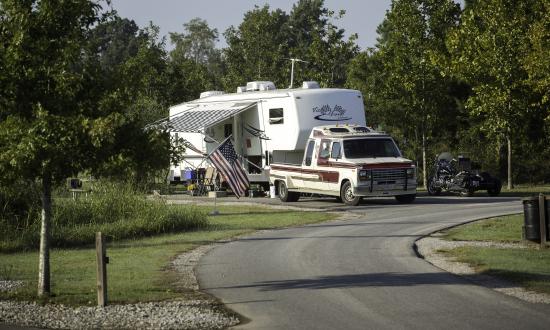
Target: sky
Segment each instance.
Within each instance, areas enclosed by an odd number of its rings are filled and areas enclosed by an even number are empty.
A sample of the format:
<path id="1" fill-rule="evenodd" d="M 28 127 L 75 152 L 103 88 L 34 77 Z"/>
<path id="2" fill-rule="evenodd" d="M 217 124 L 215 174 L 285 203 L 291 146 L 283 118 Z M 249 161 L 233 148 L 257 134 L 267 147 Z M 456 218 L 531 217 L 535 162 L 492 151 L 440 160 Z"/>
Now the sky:
<path id="1" fill-rule="evenodd" d="M 161 36 L 166 35 L 170 32 L 183 32 L 183 24 L 196 17 L 206 20 L 211 28 L 217 28 L 220 35 L 219 47 L 225 47 L 226 44 L 222 34 L 230 25 L 237 26 L 242 22 L 245 12 L 253 9 L 255 5 L 262 6 L 267 3 L 272 9 L 279 8 L 289 13 L 295 1 L 291 0 L 175 0 L 112 0 L 112 7 L 124 18 L 132 19 L 141 27 L 147 26 L 149 21 L 160 27 Z M 369 47 L 374 47 L 377 38 L 376 29 L 384 18 L 386 11 L 390 8 L 391 0 L 325 0 L 325 7 L 336 12 L 342 9 L 346 10 L 345 16 L 334 24 L 346 30 L 346 37 L 353 33 L 358 33 L 357 43 L 363 50 Z M 172 48 L 167 37 L 167 48 Z"/>

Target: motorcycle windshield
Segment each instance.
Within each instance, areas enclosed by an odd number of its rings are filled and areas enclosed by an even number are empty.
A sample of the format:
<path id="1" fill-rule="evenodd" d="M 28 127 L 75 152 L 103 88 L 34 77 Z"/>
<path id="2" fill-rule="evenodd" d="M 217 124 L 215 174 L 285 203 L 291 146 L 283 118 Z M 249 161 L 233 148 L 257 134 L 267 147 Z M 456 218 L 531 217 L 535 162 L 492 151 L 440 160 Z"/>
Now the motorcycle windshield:
<path id="1" fill-rule="evenodd" d="M 384 138 L 380 138 L 376 139 L 363 139 L 345 140 L 343 143 L 345 157 L 349 159 L 383 157 L 401 157 L 399 150 L 392 139 Z"/>
<path id="2" fill-rule="evenodd" d="M 452 154 L 448 152 L 442 152 L 442 153 L 438 155 L 437 160 L 440 161 L 444 161 L 449 162 L 454 158 Z"/>

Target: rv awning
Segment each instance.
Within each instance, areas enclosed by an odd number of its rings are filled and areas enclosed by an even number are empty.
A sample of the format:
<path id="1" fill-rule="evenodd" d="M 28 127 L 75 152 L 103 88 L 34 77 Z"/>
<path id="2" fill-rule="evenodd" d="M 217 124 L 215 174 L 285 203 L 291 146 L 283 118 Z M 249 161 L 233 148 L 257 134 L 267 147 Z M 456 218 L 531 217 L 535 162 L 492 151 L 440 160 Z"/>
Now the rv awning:
<path id="1" fill-rule="evenodd" d="M 258 102 L 231 102 L 229 103 L 204 104 L 184 111 L 169 119 L 170 125 L 173 131 L 184 132 L 201 132 L 204 128 L 212 126 L 229 118 L 255 105 Z"/>

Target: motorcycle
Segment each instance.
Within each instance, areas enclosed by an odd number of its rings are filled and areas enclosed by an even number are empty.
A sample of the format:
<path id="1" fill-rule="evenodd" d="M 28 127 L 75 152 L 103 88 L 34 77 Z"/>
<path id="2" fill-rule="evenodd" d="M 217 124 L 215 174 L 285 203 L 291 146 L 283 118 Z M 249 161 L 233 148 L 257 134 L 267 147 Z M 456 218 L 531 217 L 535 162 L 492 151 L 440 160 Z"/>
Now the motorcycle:
<path id="1" fill-rule="evenodd" d="M 449 152 L 443 152 L 437 156 L 434 162 L 434 166 L 433 175 L 428 179 L 427 190 L 429 195 L 438 195 L 444 190 L 450 192 L 457 192 L 464 196 L 473 196 L 476 190 L 487 190 L 488 196 L 498 196 L 501 190 L 502 185 L 500 180 L 485 172 L 478 173 L 472 170 L 471 162 L 469 158 L 459 156 L 457 161 Z"/>

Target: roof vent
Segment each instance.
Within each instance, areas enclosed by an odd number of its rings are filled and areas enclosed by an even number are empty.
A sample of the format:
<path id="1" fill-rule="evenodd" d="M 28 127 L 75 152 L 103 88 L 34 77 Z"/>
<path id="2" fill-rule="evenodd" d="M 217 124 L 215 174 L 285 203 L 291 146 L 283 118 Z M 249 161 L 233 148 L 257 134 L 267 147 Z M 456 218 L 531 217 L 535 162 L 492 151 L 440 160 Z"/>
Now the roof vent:
<path id="1" fill-rule="evenodd" d="M 212 96 L 221 95 L 225 93 L 222 91 L 207 91 L 200 93 L 200 98 L 204 98 Z"/>
<path id="2" fill-rule="evenodd" d="M 261 91 L 274 90 L 276 89 L 274 83 L 270 81 L 254 81 L 252 82 L 248 82 L 246 86 L 246 91 Z"/>
<path id="3" fill-rule="evenodd" d="M 316 89 L 320 88 L 319 83 L 315 81 L 304 81 L 302 87 L 304 89 Z"/>
<path id="4" fill-rule="evenodd" d="M 246 86 L 238 86 L 237 89 L 237 93 L 242 93 L 246 92 Z"/>
<path id="5" fill-rule="evenodd" d="M 356 127 L 352 128 L 357 132 L 367 133 L 372 132 L 370 131 L 372 130 L 367 127 L 361 126 Z"/>

